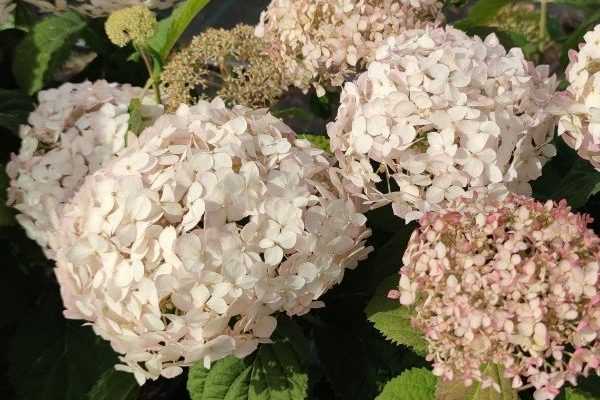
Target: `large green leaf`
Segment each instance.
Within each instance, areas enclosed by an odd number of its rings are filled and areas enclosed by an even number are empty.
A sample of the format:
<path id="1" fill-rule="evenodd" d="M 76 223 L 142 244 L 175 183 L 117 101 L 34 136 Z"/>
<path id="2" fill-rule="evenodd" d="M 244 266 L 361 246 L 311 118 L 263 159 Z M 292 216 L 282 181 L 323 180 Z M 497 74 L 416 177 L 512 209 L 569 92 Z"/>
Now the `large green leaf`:
<path id="1" fill-rule="evenodd" d="M 150 42 L 150 46 L 158 53 L 163 61 L 167 59 L 171 51 L 188 26 L 199 12 L 208 4 L 210 0 L 188 0 L 175 9 L 171 16 L 159 22 L 158 28 L 156 33 Z"/>
<path id="2" fill-rule="evenodd" d="M 33 99 L 21 92 L 16 90 L 8 90 L 0 88 L 0 127 L 8 130 L 16 134 L 18 131 L 19 125 L 26 122 L 29 114 L 33 109 Z"/>
<path id="3" fill-rule="evenodd" d="M 398 346 L 385 339 L 367 320 L 356 318 L 352 320 L 340 320 L 315 328 L 314 338 L 320 363 L 324 374 L 339 397 L 343 399 L 373 399 L 390 379 L 397 376 L 404 370 L 415 367 L 425 367 L 429 364 L 422 358 L 403 346 Z M 337 312 L 337 308 L 328 307 L 323 313 L 329 314 Z"/>
<path id="4" fill-rule="evenodd" d="M 591 395 L 585 392 L 578 390 L 575 388 L 566 388 L 563 392 L 559 398 L 561 400 L 597 400 L 598 398 Z"/>
<path id="5" fill-rule="evenodd" d="M 499 386 L 499 391 L 492 387 L 483 388 L 480 382 L 474 382 L 470 387 L 465 387 L 462 380 L 458 379 L 450 382 L 439 381 L 437 386 L 436 397 L 437 400 L 518 400 L 518 395 L 516 390 L 512 389 L 511 382 L 503 376 L 503 368 L 494 364 L 488 364 L 482 368 L 483 374 L 493 379 Z"/>
<path id="6" fill-rule="evenodd" d="M 421 334 L 412 327 L 411 322 L 411 318 L 414 312 L 412 308 L 402 306 L 397 300 L 387 298 L 388 291 L 397 287 L 399 278 L 396 273 L 383 281 L 377 289 L 372 299 L 365 310 L 368 318 L 374 325 L 386 338 L 394 343 L 409 346 L 415 350 L 418 354 L 424 354 L 427 349 L 427 343 Z"/>
<path id="7" fill-rule="evenodd" d="M 596 171 L 589 162 L 579 157 L 575 151 L 570 148 L 559 138 L 556 142 L 558 154 L 544 166 L 541 177 L 532 184 L 534 197 L 539 200 L 557 200 L 566 199 L 569 204 L 574 208 L 579 208 L 585 205 L 590 196 L 598 192 L 600 181 L 600 172 Z"/>
<path id="8" fill-rule="evenodd" d="M 492 20 L 503 7 L 509 4 L 512 0 L 479 0 L 469 9 L 467 17 L 455 23 L 454 26 L 460 29 L 465 29 L 485 25 L 488 21 Z"/>
<path id="9" fill-rule="evenodd" d="M 245 360 L 241 360 L 231 356 L 217 362 L 212 365 L 210 369 L 205 369 L 200 362 L 191 368 L 188 377 L 187 385 L 188 391 L 192 400 L 228 400 L 247 399 L 249 390 L 250 378 L 253 367 L 252 363 Z"/>
<path id="10" fill-rule="evenodd" d="M 255 355 L 244 360 L 228 357 L 213 364 L 209 370 L 205 369 L 200 363 L 191 368 L 188 380 L 187 387 L 192 400 L 302 400 L 307 397 L 308 377 L 304 370 L 308 346 L 298 327 L 289 321 L 281 319 L 273 343 L 261 345 Z"/>
<path id="11" fill-rule="evenodd" d="M 133 400 L 137 399 L 139 391 L 139 387 L 132 374 L 122 372 L 118 371 L 113 368 L 111 368 L 105 372 L 89 393 L 88 400 Z"/>
<path id="12" fill-rule="evenodd" d="M 399 376 L 389 381 L 385 386 L 381 394 L 374 400 L 435 400 L 437 378 L 428 370 L 422 368 L 420 369 L 414 368 L 404 372 Z"/>
<path id="13" fill-rule="evenodd" d="M 13 72 L 18 83 L 28 94 L 33 94 L 40 90 L 53 74 L 67 59 L 75 42 L 79 38 L 86 26 L 86 19 L 71 10 L 62 14 L 49 16 L 34 25 L 26 36 L 16 48 L 13 63 Z"/>
<path id="14" fill-rule="evenodd" d="M 67 322 L 61 314 L 61 302 L 57 294 L 54 287 L 52 292 L 40 299 L 35 313 L 30 313 L 23 317 L 9 346 L 11 363 L 9 372 L 19 400 L 83 400 L 105 371 L 117 362 L 115 354 L 107 343 L 93 333 L 91 328 L 82 326 L 77 322 Z"/>
<path id="15" fill-rule="evenodd" d="M 600 377 L 594 374 L 578 379 L 578 385 L 575 387 L 564 387 L 562 390 L 560 395 L 556 400 L 600 400 Z"/>

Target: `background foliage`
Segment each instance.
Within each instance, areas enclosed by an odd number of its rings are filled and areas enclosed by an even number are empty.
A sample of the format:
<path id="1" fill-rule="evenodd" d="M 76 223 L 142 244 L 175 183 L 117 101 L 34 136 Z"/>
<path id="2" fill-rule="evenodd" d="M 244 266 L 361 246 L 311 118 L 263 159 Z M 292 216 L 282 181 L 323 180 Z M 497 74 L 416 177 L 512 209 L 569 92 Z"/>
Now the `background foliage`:
<path id="1" fill-rule="evenodd" d="M 395 284 L 402 253 L 414 227 L 394 218 L 389 207 L 369 212 L 369 224 L 374 233 L 371 242 L 376 251 L 323 298 L 328 307 L 293 320 L 280 318 L 274 341 L 243 361 L 229 358 L 215 364 L 209 372 L 200 365 L 191 368 L 188 376 L 150 382 L 139 388 L 131 376 L 112 369 L 117 357 L 89 328 L 63 318 L 58 288 L 49 262 L 15 222 L 13 211 L 4 206 L 7 181 L 3 168 L 11 153 L 19 150 L 18 128 L 33 108 L 37 91 L 68 81 L 104 79 L 144 86 L 146 75 L 143 65 L 130 50 L 113 47 L 103 33 L 103 20 L 91 20 L 72 12 L 51 16 L 38 15 L 29 6 L 19 2 L 14 22 L 0 28 L 0 222 L 0 249 L 4 273 L 0 283 L 0 304 L 5 305 L 0 327 L 4 351 L 0 355 L 0 399 L 57 400 L 159 400 L 163 399 L 226 400 L 372 399 L 395 400 L 513 399 L 510 393 L 497 393 L 475 387 L 466 392 L 460 385 L 440 391 L 424 357 L 424 341 L 407 323 L 411 311 L 384 297 L 387 290 Z M 548 64 L 561 78 L 569 49 L 576 48 L 584 33 L 600 22 L 599 0 L 561 0 L 534 4 L 528 12 L 507 0 L 449 0 L 444 9 L 450 22 L 472 34 L 496 33 L 505 46 L 521 46 L 529 59 Z M 150 44 L 155 63 L 160 67 L 173 47 L 209 26 L 230 27 L 240 22 L 255 23 L 268 0 L 223 0 L 211 2 L 199 13 L 208 0 L 188 0 L 172 14 L 162 15 L 159 31 Z M 545 166 L 543 175 L 534 185 L 534 196 L 540 200 L 565 198 L 575 208 L 592 214 L 600 222 L 600 175 L 557 138 L 558 156 Z M 273 110 L 319 146 L 328 146 L 323 135 L 325 122 L 335 117 L 336 95 L 319 99 L 313 94 L 303 96 L 294 91 Z M 600 399 L 598 378 L 589 378 L 576 389 L 567 389 L 560 395 L 562 400 Z M 522 393 L 521 398 L 530 399 L 531 393 Z M 498 366 L 486 366 L 498 374 Z"/>

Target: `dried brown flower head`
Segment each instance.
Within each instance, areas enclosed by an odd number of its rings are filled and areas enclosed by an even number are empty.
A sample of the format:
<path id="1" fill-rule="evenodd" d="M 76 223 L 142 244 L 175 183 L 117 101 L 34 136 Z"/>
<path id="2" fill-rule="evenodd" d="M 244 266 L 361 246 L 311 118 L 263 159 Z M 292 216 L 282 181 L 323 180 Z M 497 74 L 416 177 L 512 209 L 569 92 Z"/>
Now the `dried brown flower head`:
<path id="1" fill-rule="evenodd" d="M 268 107 L 279 98 L 288 85 L 276 59 L 267 54 L 263 40 L 254 36 L 254 27 L 241 24 L 230 30 L 218 29 L 209 29 L 193 39 L 189 45 L 174 55 L 163 71 L 162 78 L 163 89 L 166 96 L 166 108 L 173 112 L 181 103 L 192 104 L 200 98 L 222 97 L 229 104 L 239 104 L 251 107 Z"/>

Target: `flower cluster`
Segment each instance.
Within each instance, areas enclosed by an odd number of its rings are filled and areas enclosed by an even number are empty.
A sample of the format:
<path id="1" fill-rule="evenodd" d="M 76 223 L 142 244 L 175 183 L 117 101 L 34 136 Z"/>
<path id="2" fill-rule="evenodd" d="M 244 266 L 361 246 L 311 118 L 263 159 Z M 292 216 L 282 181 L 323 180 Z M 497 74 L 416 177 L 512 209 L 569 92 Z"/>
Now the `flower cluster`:
<path id="1" fill-rule="evenodd" d="M 355 211 L 351 202 L 339 197 L 328 175 L 329 163 L 323 152 L 298 139 L 288 127 L 264 111 L 255 111 L 239 106 L 229 110 L 219 98 L 211 102 L 202 101 L 191 107 L 183 105 L 176 113 L 163 115 L 116 159 L 87 179 L 79 192 L 64 209 L 56 271 L 68 317 L 89 320 L 96 333 L 110 341 L 114 349 L 122 355 L 120 369 L 134 373 L 139 383 L 162 376 L 171 377 L 181 373 L 181 367 L 200 361 L 207 367 L 214 361 L 229 355 L 244 357 L 269 338 L 276 325 L 273 313 L 302 314 L 319 305 L 318 298 L 331 287 L 341 281 L 346 268 L 353 268 L 370 250 L 364 243 L 370 232 L 365 226 L 366 218 Z"/>
<path id="2" fill-rule="evenodd" d="M 425 211 L 442 209 L 447 201 L 478 192 L 505 194 L 507 190 L 524 193 L 530 192 L 530 181 L 540 176 L 543 163 L 556 152 L 551 143 L 556 118 L 544 109 L 552 98 L 556 85 L 555 76 L 550 77 L 547 66 L 536 67 L 525 60 L 520 49 L 514 48 L 507 52 L 493 34 L 482 40 L 449 27 L 407 31 L 396 37 L 389 38 L 377 51 L 377 58 L 355 82 L 346 83 L 341 95 L 341 104 L 335 122 L 328 124 L 331 146 L 340 163 L 339 172 L 348 191 L 365 204 L 375 207 L 392 202 L 396 215 L 409 220 L 418 219 Z"/>
<path id="3" fill-rule="evenodd" d="M 390 297 L 399 298 L 403 305 L 414 305 L 413 326 L 423 333 L 428 343 L 428 359 L 433 362 L 435 374 L 446 379 L 462 379 L 468 384 L 474 380 L 487 380 L 480 372 L 480 366 L 490 362 L 505 366 L 505 376 L 511 379 L 513 388 L 535 387 L 535 400 L 553 399 L 566 381 L 576 386 L 576 377 L 597 369 L 600 362 L 600 342 L 596 339 L 600 328 L 599 278 L 600 264 L 600 238 L 587 228 L 590 217 L 572 213 L 564 200 L 557 204 L 550 201 L 544 204 L 520 195 L 510 195 L 503 201 L 488 199 L 458 199 L 440 213 L 426 213 L 421 220 L 421 227 L 413 233 L 403 259 L 399 289 L 390 292 Z"/>
<path id="4" fill-rule="evenodd" d="M 92 17 L 102 17 L 107 16 L 113 12 L 124 8 L 137 5 L 146 7 L 150 9 L 162 10 L 170 8 L 179 0 L 53 0 L 23 0 L 33 5 L 40 9 L 42 12 L 57 13 L 64 11 L 68 9 L 73 9 Z"/>
<path id="5" fill-rule="evenodd" d="M 105 30 L 111 42 L 122 48 L 130 42 L 136 45 L 144 45 L 155 33 L 157 26 L 157 19 L 153 12 L 143 5 L 138 5 L 121 9 L 114 12 L 109 16 L 105 24 Z"/>
<path id="6" fill-rule="evenodd" d="M 16 4 L 11 0 L 0 0 L 0 26 L 8 21 L 11 17 L 15 8 Z"/>
<path id="7" fill-rule="evenodd" d="M 194 104 L 199 98 L 206 98 L 216 95 L 230 104 L 237 104 L 252 107 L 269 107 L 279 98 L 289 85 L 280 67 L 278 58 L 267 55 L 264 41 L 254 36 L 252 27 L 245 25 L 239 25 L 231 30 L 217 29 L 209 29 L 193 39 L 189 45 L 174 55 L 161 74 L 168 110 L 173 112 L 182 104 Z"/>
<path id="8" fill-rule="evenodd" d="M 339 87 L 346 81 L 365 68 L 366 64 L 374 59 L 376 49 L 386 38 L 406 30 L 441 23 L 443 17 L 440 11 L 442 3 L 436 0 L 360 0 L 356 1 L 342 0 L 273 0 L 268 8 L 261 16 L 260 22 L 256 29 L 257 36 L 263 37 L 271 43 L 273 52 L 281 56 L 288 74 L 292 77 L 294 85 L 303 90 L 308 90 L 311 84 L 316 87 L 319 95 L 324 94 L 323 84 L 327 87 Z"/>
<path id="9" fill-rule="evenodd" d="M 142 89 L 126 85 L 110 84 L 105 81 L 77 83 L 67 83 L 57 88 L 40 92 L 38 96 L 39 106 L 29 115 L 28 124 L 21 127 L 20 135 L 22 140 L 20 152 L 12 157 L 7 166 L 7 173 L 10 179 L 7 202 L 21 212 L 16 218 L 25 229 L 28 235 L 42 246 L 49 257 L 53 258 L 53 243 L 61 211 L 64 205 L 81 185 L 85 177 L 98 169 L 118 152 L 124 148 L 129 118 L 128 107 L 130 100 L 142 94 Z M 149 118 L 161 112 L 161 107 L 148 105 L 146 111 Z"/>
<path id="10" fill-rule="evenodd" d="M 593 31 L 587 32 L 584 36 L 585 41 L 580 47 L 579 52 L 572 50 L 569 53 L 570 62 L 566 70 L 566 78 L 569 83 L 567 90 L 559 94 L 556 99 L 556 113 L 560 115 L 558 126 L 558 133 L 569 146 L 576 150 L 581 157 L 589 161 L 596 169 L 600 170 L 600 44 L 600 24 Z"/>

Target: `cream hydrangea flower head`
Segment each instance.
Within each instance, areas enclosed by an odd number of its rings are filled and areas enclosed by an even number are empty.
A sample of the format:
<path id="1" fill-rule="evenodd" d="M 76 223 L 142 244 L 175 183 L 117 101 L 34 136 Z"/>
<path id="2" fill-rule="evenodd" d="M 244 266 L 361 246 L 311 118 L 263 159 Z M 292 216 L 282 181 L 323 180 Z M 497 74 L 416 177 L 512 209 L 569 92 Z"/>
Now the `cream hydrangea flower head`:
<path id="1" fill-rule="evenodd" d="M 589 161 L 600 172 L 600 24 L 584 35 L 584 43 L 580 45 L 579 51 L 571 50 L 569 54 L 570 62 L 566 69 L 566 78 L 569 83 L 567 90 L 557 95 L 555 112 L 560 115 L 558 126 L 558 133 L 569 146 L 576 150 L 581 157 Z"/>
<path id="2" fill-rule="evenodd" d="M 338 87 L 363 69 L 374 58 L 377 47 L 388 37 L 409 29 L 420 28 L 430 24 L 439 24 L 444 20 L 441 12 L 442 2 L 435 0 L 273 0 L 262 15 L 256 30 L 257 36 L 263 37 L 272 44 L 274 51 L 280 54 L 290 77 L 293 77 L 295 86 L 306 91 L 312 85 L 316 87 L 319 95 L 324 94 L 324 87 Z"/>
<path id="3" fill-rule="evenodd" d="M 38 96 L 39 105 L 29 116 L 27 125 L 21 127 L 20 135 L 22 140 L 19 154 L 13 154 L 7 168 L 10 184 L 8 191 L 8 204 L 16 208 L 20 213 L 16 218 L 25 229 L 29 237 L 36 241 L 45 250 L 47 257 L 54 258 L 53 242 L 56 238 L 55 232 L 62 208 L 81 185 L 86 175 L 97 170 L 116 153 L 124 148 L 129 119 L 128 106 L 131 99 L 142 95 L 143 89 L 125 85 L 112 84 L 102 80 L 77 84 L 67 83 L 57 88 L 40 92 Z M 148 117 L 153 117 L 161 112 L 161 107 L 147 105 Z"/>
<path id="4" fill-rule="evenodd" d="M 107 16 L 113 12 L 131 6 L 143 6 L 155 10 L 162 10 L 170 8 L 179 0 L 53 0 L 23 0 L 37 7 L 44 12 L 55 13 L 62 12 L 68 9 L 73 9 L 92 17 L 103 17 Z"/>
<path id="5" fill-rule="evenodd" d="M 551 144 L 555 120 L 544 108 L 553 95 L 556 85 L 555 77 L 549 77 L 547 66 L 535 67 L 525 60 L 520 49 L 505 50 L 494 34 L 482 40 L 449 27 L 408 31 L 396 37 L 390 38 L 377 51 L 377 58 L 355 82 L 346 83 L 341 95 L 341 103 L 336 120 L 328 125 L 331 146 L 340 163 L 339 172 L 347 189 L 361 202 L 373 208 L 392 202 L 395 214 L 409 221 L 419 218 L 424 211 L 442 209 L 446 202 L 460 196 L 469 196 L 478 191 L 494 192 L 501 196 L 507 190 L 524 193 L 531 192 L 529 182 L 540 176 L 542 164 L 556 152 Z"/>
<path id="6" fill-rule="evenodd" d="M 576 386 L 578 377 L 597 371 L 600 364 L 600 301 L 600 239 L 587 225 L 592 221 L 589 216 L 572 213 L 564 200 L 557 204 L 549 201 L 544 204 L 524 196 L 511 194 L 502 202 L 491 198 L 457 199 L 439 213 L 431 212 L 421 218 L 420 228 L 413 233 L 404 256 L 398 290 L 391 291 L 388 297 L 399 299 L 401 304 L 414 306 L 413 326 L 423 334 L 428 344 L 428 360 L 433 362 L 433 373 L 447 380 L 464 380 L 468 386 L 474 381 L 490 380 L 479 371 L 482 364 L 493 363 L 503 366 L 506 377 L 512 380 L 512 387 L 518 390 L 534 386 L 536 400 L 554 399 L 566 381 Z"/>
<path id="7" fill-rule="evenodd" d="M 90 321 L 96 333 L 110 341 L 114 349 L 122 354 L 119 369 L 134 373 L 140 385 L 146 380 L 179 375 L 182 367 L 201 361 L 208 367 L 214 361 L 230 355 L 243 357 L 254 351 L 258 343 L 268 341 L 276 325 L 273 313 L 302 314 L 319 305 L 318 298 L 331 287 L 341 281 L 346 268 L 353 268 L 370 250 L 364 243 L 370 232 L 365 226 L 366 217 L 356 212 L 351 202 L 339 197 L 328 177 L 329 163 L 322 151 L 311 147 L 307 141 L 297 139 L 287 126 L 264 111 L 255 111 L 239 106 L 230 109 L 218 98 L 211 102 L 201 101 L 193 107 L 183 106 L 174 114 L 165 114 L 118 158 L 90 177 L 64 211 L 56 273 L 60 284 L 67 317 Z"/>

